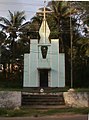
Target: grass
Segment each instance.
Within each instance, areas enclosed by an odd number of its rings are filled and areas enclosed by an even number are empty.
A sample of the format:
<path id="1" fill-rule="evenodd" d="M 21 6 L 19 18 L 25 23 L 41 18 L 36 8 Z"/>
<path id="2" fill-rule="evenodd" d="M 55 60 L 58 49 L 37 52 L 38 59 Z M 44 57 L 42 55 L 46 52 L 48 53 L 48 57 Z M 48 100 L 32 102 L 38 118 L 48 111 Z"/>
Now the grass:
<path id="1" fill-rule="evenodd" d="M 16 87 L 18 88 L 10 87 L 0 87 L 0 91 L 24 91 L 33 93 L 38 92 L 39 92 L 41 88 L 34 88 L 36 87 L 30 88 L 26 88 Z M 55 93 L 62 92 L 66 92 L 71 88 L 66 87 L 62 88 L 53 87 L 55 88 L 44 88 L 44 92 L 47 93 Z M 74 88 L 76 92 L 89 92 L 89 88 Z"/>
<path id="2" fill-rule="evenodd" d="M 39 93 L 41 88 L 40 87 L 36 88 L 37 87 L 29 88 L 13 88 L 9 87 L 11 88 L 7 87 L 0 87 L 0 91 L 22 91 L 34 93 L 38 92 Z M 56 88 L 44 88 L 44 92 L 47 93 L 53 93 L 64 92 L 68 90 L 68 88 L 60 88 L 54 87 Z"/>
<path id="3" fill-rule="evenodd" d="M 89 92 L 89 88 L 75 88 L 76 92 Z"/>
<path id="4" fill-rule="evenodd" d="M 89 108 L 69 108 L 65 109 L 67 108 L 63 109 L 65 108 L 59 109 L 35 109 L 31 108 L 33 109 L 29 108 L 24 108 L 24 107 L 18 110 L 6 109 L 0 109 L 0 117 L 23 117 L 32 116 L 36 117 L 41 116 L 53 115 L 58 114 L 63 114 L 67 113 L 76 114 L 85 114 L 89 113 Z"/>
<path id="5" fill-rule="evenodd" d="M 9 87 L 11 88 L 7 87 L 0 87 L 0 91 L 23 91 L 35 93 L 33 92 L 39 92 L 40 90 L 40 88 L 13 88 Z M 62 92 L 66 92 L 70 89 L 65 87 L 63 88 L 48 88 L 50 89 L 44 88 L 44 92 L 49 93 L 55 93 Z M 89 88 L 74 88 L 76 92 L 89 92 Z"/>
<path id="6" fill-rule="evenodd" d="M 85 114 L 89 113 L 89 108 L 64 108 L 66 109 L 62 108 L 64 109 L 51 109 L 45 112 L 46 115 L 50 115 L 59 114 L 65 113 L 78 114 Z"/>
<path id="7" fill-rule="evenodd" d="M 23 88 L 11 88 L 5 87 L 7 88 L 1 87 L 0 86 L 0 91 L 22 91 Z"/>

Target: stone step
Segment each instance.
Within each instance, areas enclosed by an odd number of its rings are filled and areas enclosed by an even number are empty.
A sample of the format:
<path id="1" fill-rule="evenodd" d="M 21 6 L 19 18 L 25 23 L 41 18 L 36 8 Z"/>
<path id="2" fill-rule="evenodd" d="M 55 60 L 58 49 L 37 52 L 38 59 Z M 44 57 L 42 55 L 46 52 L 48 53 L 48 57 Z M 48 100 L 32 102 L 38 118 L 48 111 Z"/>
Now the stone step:
<path id="1" fill-rule="evenodd" d="M 61 100 L 59 99 L 39 99 L 35 98 L 37 99 L 22 99 L 22 101 L 27 102 L 64 102 L 62 98 Z"/>
<path id="2" fill-rule="evenodd" d="M 42 98 L 47 99 L 45 98 L 50 99 L 63 99 L 63 96 L 51 95 L 46 95 L 48 96 L 44 95 L 43 96 L 41 95 L 22 95 L 23 98 L 26 99 L 24 98 L 28 99 L 26 98 L 31 99 L 37 99 L 35 98 L 40 99 L 44 99 Z"/>
<path id="3" fill-rule="evenodd" d="M 47 95 L 49 94 L 45 95 L 47 94 L 44 95 L 40 94 L 36 95 L 32 95 L 25 93 L 27 94 L 22 93 L 22 105 L 27 105 L 25 106 L 30 105 L 64 105 L 64 99 L 62 93 L 57 95 L 49 95 L 51 94 Z"/>
<path id="4" fill-rule="evenodd" d="M 22 106 L 37 105 L 64 105 L 64 103 L 62 102 L 22 102 Z"/>

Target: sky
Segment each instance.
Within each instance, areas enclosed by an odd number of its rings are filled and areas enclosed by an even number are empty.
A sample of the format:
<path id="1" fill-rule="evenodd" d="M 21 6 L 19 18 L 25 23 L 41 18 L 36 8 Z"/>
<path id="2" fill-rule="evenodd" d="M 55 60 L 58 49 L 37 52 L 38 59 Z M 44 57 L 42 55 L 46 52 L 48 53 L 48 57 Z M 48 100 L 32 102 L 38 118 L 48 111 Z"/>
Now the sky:
<path id="1" fill-rule="evenodd" d="M 44 0 L 0 0 L 0 16 L 2 16 L 8 18 L 9 18 L 9 14 L 8 10 L 12 11 L 10 12 L 19 11 L 25 11 L 26 19 L 27 21 L 31 19 L 35 14 L 38 9 L 44 6 Z M 47 1 L 46 3 L 46 5 L 48 1 L 49 1 L 51 0 L 45 0 Z"/>

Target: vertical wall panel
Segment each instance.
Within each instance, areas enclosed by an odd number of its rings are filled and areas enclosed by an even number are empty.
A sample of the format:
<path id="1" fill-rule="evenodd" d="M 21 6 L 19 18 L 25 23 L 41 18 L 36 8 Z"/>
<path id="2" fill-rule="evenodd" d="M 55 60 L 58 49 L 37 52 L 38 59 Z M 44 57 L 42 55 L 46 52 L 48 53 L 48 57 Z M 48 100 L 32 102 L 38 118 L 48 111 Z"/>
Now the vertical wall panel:
<path id="1" fill-rule="evenodd" d="M 30 87 L 38 87 L 38 72 L 37 68 L 38 58 L 38 43 L 37 39 L 33 39 L 35 40 L 31 40 L 31 46 L 30 50 L 31 48 L 30 55 Z"/>
<path id="2" fill-rule="evenodd" d="M 65 54 L 64 53 L 60 53 L 59 56 L 59 84 L 61 87 L 65 87 Z"/>
<path id="3" fill-rule="evenodd" d="M 52 39 L 51 42 L 51 87 L 59 87 L 59 83 L 58 85 L 59 81 L 58 72 L 58 67 L 59 67 L 58 63 L 59 55 L 58 57 L 59 53 L 58 50 L 59 44 L 58 43 L 58 39 Z"/>
<path id="4" fill-rule="evenodd" d="M 25 54 L 24 57 L 24 74 L 23 87 L 29 87 L 30 83 L 30 79 L 29 81 L 30 75 L 30 61 L 29 57 L 30 59 L 30 54 Z"/>

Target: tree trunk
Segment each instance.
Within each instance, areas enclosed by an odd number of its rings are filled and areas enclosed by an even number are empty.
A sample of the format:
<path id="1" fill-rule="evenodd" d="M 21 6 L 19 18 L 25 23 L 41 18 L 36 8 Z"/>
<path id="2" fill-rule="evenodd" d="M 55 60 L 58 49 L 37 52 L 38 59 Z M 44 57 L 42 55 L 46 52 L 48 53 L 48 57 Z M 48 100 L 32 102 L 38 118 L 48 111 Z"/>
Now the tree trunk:
<path id="1" fill-rule="evenodd" d="M 14 69 L 13 70 L 14 66 L 14 37 L 13 37 L 11 45 L 12 57 L 11 65 L 12 63 L 11 68 L 12 73 Z"/>

